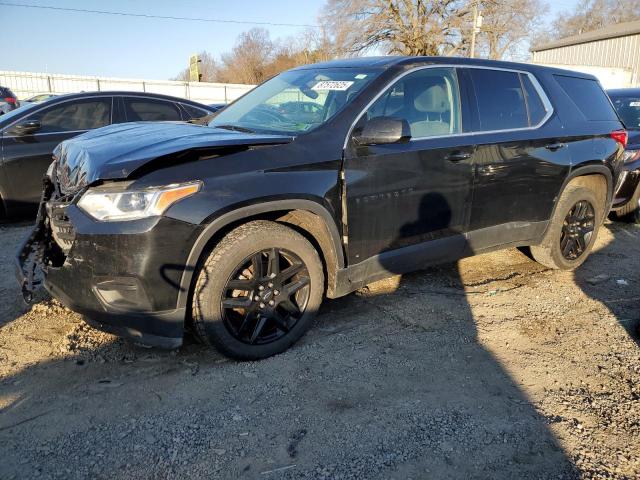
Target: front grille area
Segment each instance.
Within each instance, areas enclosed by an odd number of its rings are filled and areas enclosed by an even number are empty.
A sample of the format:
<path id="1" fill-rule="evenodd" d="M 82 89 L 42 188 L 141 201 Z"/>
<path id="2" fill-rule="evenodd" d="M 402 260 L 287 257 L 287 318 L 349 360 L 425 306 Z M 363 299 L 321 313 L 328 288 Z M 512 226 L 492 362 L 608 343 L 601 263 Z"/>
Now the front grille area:
<path id="1" fill-rule="evenodd" d="M 46 205 L 47 215 L 49 222 L 53 239 L 65 255 L 68 254 L 75 239 L 75 231 L 66 213 L 69 202 L 65 201 L 59 200 L 50 200 Z"/>

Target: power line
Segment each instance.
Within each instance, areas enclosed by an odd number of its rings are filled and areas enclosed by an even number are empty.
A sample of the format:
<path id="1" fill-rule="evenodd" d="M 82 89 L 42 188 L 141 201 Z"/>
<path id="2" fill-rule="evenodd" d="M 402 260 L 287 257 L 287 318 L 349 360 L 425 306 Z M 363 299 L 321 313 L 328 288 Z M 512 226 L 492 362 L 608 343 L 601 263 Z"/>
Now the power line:
<path id="1" fill-rule="evenodd" d="M 7 2 L 0 2 L 0 6 L 19 7 L 52 10 L 79 13 L 84 13 L 132 17 L 154 19 L 189 21 L 217 23 L 239 24 L 269 26 L 302 27 L 319 28 L 319 25 L 309 24 L 278 23 L 270 22 L 258 22 L 235 20 L 189 17 L 167 16 L 160 15 L 142 14 L 127 12 L 123 12 L 100 10 L 95 10 L 76 8 L 59 7 L 31 4 L 26 4 Z"/>

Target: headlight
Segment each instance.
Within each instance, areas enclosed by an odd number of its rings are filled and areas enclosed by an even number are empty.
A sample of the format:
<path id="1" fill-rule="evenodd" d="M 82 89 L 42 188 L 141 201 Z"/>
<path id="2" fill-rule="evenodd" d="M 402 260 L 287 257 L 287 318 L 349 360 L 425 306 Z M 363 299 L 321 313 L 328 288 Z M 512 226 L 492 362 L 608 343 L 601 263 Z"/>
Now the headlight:
<path id="1" fill-rule="evenodd" d="M 623 159 L 624 163 L 630 163 L 640 159 L 640 150 L 626 150 L 623 155 Z"/>
<path id="2" fill-rule="evenodd" d="M 139 219 L 163 214 L 172 204 L 197 192 L 201 186 L 201 181 L 182 184 L 176 184 L 139 190 L 109 191 L 102 188 L 89 189 L 81 198 L 78 205 L 82 210 L 95 219 L 102 221 L 119 221 Z"/>

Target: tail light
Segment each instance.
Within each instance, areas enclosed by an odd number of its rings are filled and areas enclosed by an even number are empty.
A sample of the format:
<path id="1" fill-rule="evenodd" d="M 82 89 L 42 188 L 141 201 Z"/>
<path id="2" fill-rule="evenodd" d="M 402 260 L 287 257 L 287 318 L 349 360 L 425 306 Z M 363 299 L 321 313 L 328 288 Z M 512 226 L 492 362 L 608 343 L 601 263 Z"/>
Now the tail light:
<path id="1" fill-rule="evenodd" d="M 11 97 L 7 97 L 3 99 L 5 100 L 5 102 L 12 104 L 16 104 L 16 98 Z"/>
<path id="2" fill-rule="evenodd" d="M 610 133 L 611 138 L 618 142 L 619 143 L 624 147 L 622 148 L 626 148 L 628 141 L 628 134 L 626 130 L 617 130 Z"/>

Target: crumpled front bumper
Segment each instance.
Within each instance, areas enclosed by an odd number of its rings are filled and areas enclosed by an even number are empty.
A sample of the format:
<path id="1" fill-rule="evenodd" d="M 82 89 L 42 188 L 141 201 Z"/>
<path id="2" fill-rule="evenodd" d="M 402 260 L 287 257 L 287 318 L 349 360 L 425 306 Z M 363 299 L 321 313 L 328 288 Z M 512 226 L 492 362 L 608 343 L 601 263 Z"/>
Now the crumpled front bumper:
<path id="1" fill-rule="evenodd" d="M 177 348 L 182 342 L 186 309 L 177 305 L 181 281 L 190 250 L 201 230 L 199 226 L 166 217 L 157 217 L 125 222 L 96 222 L 71 203 L 64 208 L 66 232 L 72 240 L 62 251 L 52 232 L 57 228 L 57 220 L 47 213 L 47 207 L 52 201 L 44 196 L 32 235 L 21 246 L 16 256 L 16 272 L 27 301 L 37 282 L 38 271 L 42 272 L 46 290 L 69 308 L 85 316 L 88 323 L 102 330 L 133 339 L 140 343 L 167 348 Z"/>

